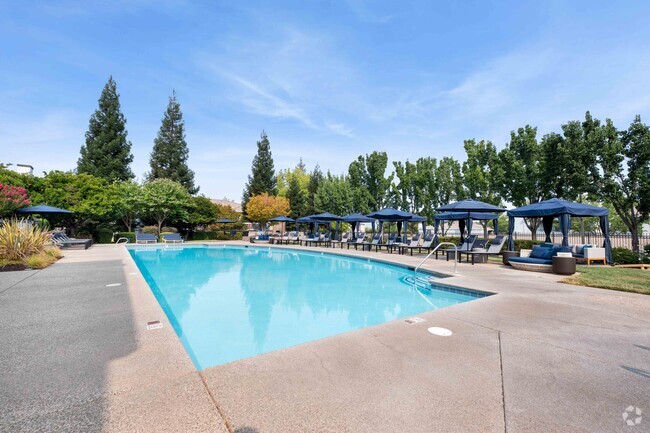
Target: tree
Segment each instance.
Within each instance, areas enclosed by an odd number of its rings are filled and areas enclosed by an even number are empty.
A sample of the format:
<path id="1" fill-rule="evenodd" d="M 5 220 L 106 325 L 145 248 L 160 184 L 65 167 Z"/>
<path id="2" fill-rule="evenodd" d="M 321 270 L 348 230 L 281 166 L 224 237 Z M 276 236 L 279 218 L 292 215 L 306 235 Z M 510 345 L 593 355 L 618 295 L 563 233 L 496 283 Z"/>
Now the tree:
<path id="1" fill-rule="evenodd" d="M 275 173 L 274 164 L 270 148 L 270 144 L 266 132 L 262 131 L 260 139 L 257 143 L 257 153 L 253 160 L 251 173 L 245 186 L 242 199 L 242 207 L 244 214 L 248 215 L 247 208 L 247 203 L 251 197 L 265 193 L 274 197 L 277 193 L 277 183 Z"/>
<path id="2" fill-rule="evenodd" d="M 74 215 L 64 218 L 58 217 L 59 221 L 69 224 L 72 236 L 79 230 L 94 234 L 99 225 L 112 222 L 115 218 L 116 196 L 106 180 L 86 173 L 76 174 L 72 172 L 50 171 L 43 180 L 44 186 L 40 197 L 43 203 L 72 211 Z M 52 222 L 57 220 L 57 217 L 52 217 Z"/>
<path id="3" fill-rule="evenodd" d="M 316 209 L 315 198 L 318 189 L 320 184 L 323 180 L 323 175 L 318 164 L 316 164 L 313 171 L 312 171 L 308 185 L 307 204 L 306 211 L 305 211 L 307 215 L 310 215 L 318 213 Z"/>
<path id="4" fill-rule="evenodd" d="M 503 199 L 511 203 L 516 207 L 519 207 L 539 202 L 549 197 L 548 192 L 543 189 L 543 177 L 545 173 L 542 146 L 536 139 L 537 128 L 527 125 L 515 131 L 511 131 L 511 140 L 499 153 L 500 164 L 502 168 L 498 185 L 499 192 Z M 542 218 L 525 218 L 524 222 L 532 234 L 532 239 L 536 240 L 537 230 L 542 222 Z"/>
<path id="5" fill-rule="evenodd" d="M 182 184 L 191 195 L 196 194 L 199 189 L 194 182 L 194 173 L 187 165 L 189 150 L 185 138 L 185 126 L 182 113 L 174 91 L 170 98 L 157 136 L 154 141 L 154 146 L 150 158 L 150 171 L 147 176 L 148 180 L 163 179 L 169 179 Z"/>
<path id="6" fill-rule="evenodd" d="M 128 232 L 131 232 L 135 220 L 138 216 L 143 206 L 142 197 L 142 188 L 138 183 L 131 181 L 124 182 L 117 182 L 111 186 L 116 197 L 115 204 L 115 211 L 116 215 L 123 223 L 127 229 Z"/>
<path id="7" fill-rule="evenodd" d="M 286 197 L 290 186 L 291 179 L 296 178 L 300 187 L 306 197 L 308 190 L 308 186 L 310 178 L 310 174 L 307 172 L 306 167 L 301 158 L 299 162 L 293 170 L 290 169 L 280 170 L 276 176 L 278 196 Z"/>
<path id="8" fill-rule="evenodd" d="M 116 84 L 111 75 L 101 94 L 99 101 L 99 107 L 91 117 L 89 123 L 89 128 L 85 135 L 85 144 L 81 148 L 77 166 L 77 172 L 89 174 L 102 178 L 110 182 L 118 180 L 128 180 L 133 178 L 134 176 L 129 166 L 133 160 L 131 152 L 131 142 L 127 140 L 126 120 L 120 109 L 119 95 L 116 89 Z"/>
<path id="9" fill-rule="evenodd" d="M 289 201 L 284 197 L 272 196 L 265 192 L 251 197 L 250 197 L 248 205 L 248 219 L 259 223 L 264 227 L 270 219 L 278 216 L 287 215 L 290 211 Z"/>
<path id="10" fill-rule="evenodd" d="M 202 195 L 200 196 L 191 197 L 188 209 L 188 217 L 186 221 L 189 230 L 192 231 L 199 227 L 204 227 L 214 222 L 217 218 L 217 209 L 214 203 L 208 198 Z"/>
<path id="11" fill-rule="evenodd" d="M 393 162 L 395 169 L 395 176 L 400 180 L 398 184 L 393 183 L 392 190 L 392 203 L 395 207 L 421 215 L 426 216 L 429 222 L 433 222 L 434 209 L 440 205 L 438 182 L 436 177 L 437 165 L 437 160 L 434 158 L 427 157 L 425 158 L 420 158 L 414 163 L 407 161 L 404 165 L 400 162 Z"/>
<path id="12" fill-rule="evenodd" d="M 300 185 L 300 182 L 297 176 L 293 176 L 289 182 L 289 186 L 287 191 L 286 196 L 290 204 L 290 218 L 296 219 L 307 215 L 306 211 L 307 205 L 307 201 L 306 196 L 303 190 Z"/>
<path id="13" fill-rule="evenodd" d="M 364 157 L 360 156 L 349 165 L 348 173 L 350 178 L 350 184 L 354 190 L 362 190 L 356 192 L 355 196 L 359 199 L 367 199 L 367 203 L 356 203 L 356 207 L 369 207 L 370 209 L 377 210 L 385 206 L 389 198 L 391 184 L 394 176 L 392 173 L 388 178 L 385 175 L 388 163 L 388 157 L 386 153 L 375 151 Z"/>
<path id="14" fill-rule="evenodd" d="M 437 185 L 438 198 L 440 205 L 444 205 L 456 201 L 464 199 L 466 194 L 463 185 L 463 179 L 461 169 L 461 165 L 458 161 L 451 157 L 443 157 L 437 167 L 435 176 Z M 442 222 L 442 229 L 444 233 L 444 222 Z"/>
<path id="15" fill-rule="evenodd" d="M 618 214 L 629 230 L 632 236 L 632 246 L 634 251 L 640 251 L 639 238 L 639 232 L 644 222 L 648 220 L 650 209 L 650 127 L 642 123 L 641 117 L 637 115 L 627 130 L 618 132 L 609 118 L 601 128 L 600 138 L 597 142 L 598 158 L 602 172 L 597 182 L 598 187 L 598 195 L 604 200 L 612 204 Z"/>
<path id="16" fill-rule="evenodd" d="M 27 189 L 17 186 L 6 185 L 0 184 L 0 218 L 11 214 L 22 207 L 27 206 L 31 203 L 28 197 Z"/>
<path id="17" fill-rule="evenodd" d="M 328 172 L 326 178 L 321 182 L 315 195 L 315 209 L 317 213 L 328 212 L 340 215 L 345 215 L 352 212 L 351 203 L 352 193 L 348 179 L 344 176 L 333 176 Z"/>
<path id="18" fill-rule="evenodd" d="M 143 199 L 145 214 L 156 222 L 159 236 L 164 223 L 168 219 L 173 219 L 183 221 L 187 220 L 191 197 L 183 185 L 168 179 L 157 179 L 145 183 L 143 187 Z"/>

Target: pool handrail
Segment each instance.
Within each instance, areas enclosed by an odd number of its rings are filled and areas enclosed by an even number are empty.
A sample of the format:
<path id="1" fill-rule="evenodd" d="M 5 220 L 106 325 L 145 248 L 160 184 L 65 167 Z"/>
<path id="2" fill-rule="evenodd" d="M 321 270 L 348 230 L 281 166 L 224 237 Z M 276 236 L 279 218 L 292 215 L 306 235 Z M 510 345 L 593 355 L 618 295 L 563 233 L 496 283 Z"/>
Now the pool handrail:
<path id="1" fill-rule="evenodd" d="M 456 244 L 449 242 L 441 242 L 415 267 L 414 272 L 414 287 L 417 283 L 417 272 L 419 268 L 423 265 L 425 261 L 429 258 L 443 245 L 453 245 L 455 253 L 454 266 L 454 273 L 457 273 L 458 253 L 458 248 Z"/>

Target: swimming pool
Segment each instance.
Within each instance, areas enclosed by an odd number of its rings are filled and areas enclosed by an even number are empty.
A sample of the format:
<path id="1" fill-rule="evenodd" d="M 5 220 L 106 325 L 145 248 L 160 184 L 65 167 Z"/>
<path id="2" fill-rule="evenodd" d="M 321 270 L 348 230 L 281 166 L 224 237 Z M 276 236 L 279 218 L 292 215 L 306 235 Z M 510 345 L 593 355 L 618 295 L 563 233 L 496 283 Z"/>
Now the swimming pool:
<path id="1" fill-rule="evenodd" d="M 337 334 L 472 300 L 487 294 L 470 291 L 420 288 L 415 290 L 412 283 L 413 271 L 403 267 L 332 254 L 263 247 L 223 246 L 149 246 L 145 247 L 129 247 L 129 251 L 198 370 Z"/>

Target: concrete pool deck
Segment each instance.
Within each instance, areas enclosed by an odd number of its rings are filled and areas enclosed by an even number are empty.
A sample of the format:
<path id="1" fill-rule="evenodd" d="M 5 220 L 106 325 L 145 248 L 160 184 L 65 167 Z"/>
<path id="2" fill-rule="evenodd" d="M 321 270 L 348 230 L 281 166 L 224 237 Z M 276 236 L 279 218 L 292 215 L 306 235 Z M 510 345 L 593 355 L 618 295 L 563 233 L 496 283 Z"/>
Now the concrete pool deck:
<path id="1" fill-rule="evenodd" d="M 495 264 L 459 264 L 458 274 L 444 280 L 445 284 L 494 292 L 492 296 L 419 315 L 425 322 L 412 325 L 399 320 L 299 345 L 197 372 L 152 293 L 123 246 L 96 245 L 85 251 L 65 251 L 66 257 L 45 270 L 0 273 L 0 431 L 179 431 L 256 433 L 279 432 L 650 432 L 650 296 L 559 284 L 557 275 L 518 271 Z M 332 252 L 386 260 L 413 266 L 422 258 L 381 253 L 327 249 Z M 630 405 L 644 410 L 640 425 L 627 427 L 622 414 Z M 452 274 L 453 262 L 429 260 L 427 270 Z M 451 337 L 433 336 L 426 331 L 433 325 L 453 330 Z M 146 323 L 158 319 L 164 327 L 147 331 Z"/>

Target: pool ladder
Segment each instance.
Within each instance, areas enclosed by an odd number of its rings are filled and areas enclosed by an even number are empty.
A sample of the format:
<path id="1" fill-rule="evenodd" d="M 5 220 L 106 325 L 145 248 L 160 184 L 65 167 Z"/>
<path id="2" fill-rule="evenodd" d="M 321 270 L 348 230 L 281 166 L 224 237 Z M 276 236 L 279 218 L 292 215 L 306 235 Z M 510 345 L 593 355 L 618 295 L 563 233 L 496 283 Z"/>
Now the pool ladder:
<path id="1" fill-rule="evenodd" d="M 414 281 L 413 283 L 415 288 L 418 280 L 417 275 L 418 269 L 423 265 L 425 261 L 431 257 L 441 246 L 446 245 L 450 245 L 454 247 L 455 254 L 454 257 L 454 273 L 457 273 L 458 253 L 458 249 L 457 245 L 449 242 L 442 242 L 437 245 L 415 268 L 413 277 Z"/>

